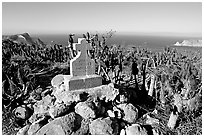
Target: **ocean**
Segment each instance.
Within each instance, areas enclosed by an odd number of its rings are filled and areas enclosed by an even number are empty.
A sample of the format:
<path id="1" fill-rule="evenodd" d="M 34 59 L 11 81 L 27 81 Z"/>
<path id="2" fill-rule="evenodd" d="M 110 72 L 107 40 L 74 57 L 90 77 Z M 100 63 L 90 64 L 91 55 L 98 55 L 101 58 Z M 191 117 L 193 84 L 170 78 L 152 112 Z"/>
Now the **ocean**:
<path id="1" fill-rule="evenodd" d="M 173 45 L 177 42 L 182 42 L 183 40 L 196 39 L 203 39 L 201 38 L 183 37 L 164 36 L 153 36 L 135 35 L 121 35 L 114 34 L 113 37 L 109 38 L 107 41 L 107 45 L 114 45 L 112 44 L 121 45 L 127 47 L 133 45 L 136 47 L 146 48 L 151 50 L 154 51 L 158 51 L 156 52 L 162 51 L 164 47 L 169 46 L 179 49 L 181 49 L 183 48 L 202 52 L 202 48 L 200 47 L 181 47 L 175 46 Z M 39 37 L 41 40 L 47 44 L 50 44 L 52 40 L 54 43 L 61 44 L 64 46 L 67 46 L 68 44 L 68 34 L 62 34 L 56 35 L 37 35 L 34 37 Z M 74 42 L 77 42 L 77 38 L 80 37 L 82 37 L 82 34 L 76 34 L 74 38 Z M 100 38 L 100 35 L 99 36 Z"/>

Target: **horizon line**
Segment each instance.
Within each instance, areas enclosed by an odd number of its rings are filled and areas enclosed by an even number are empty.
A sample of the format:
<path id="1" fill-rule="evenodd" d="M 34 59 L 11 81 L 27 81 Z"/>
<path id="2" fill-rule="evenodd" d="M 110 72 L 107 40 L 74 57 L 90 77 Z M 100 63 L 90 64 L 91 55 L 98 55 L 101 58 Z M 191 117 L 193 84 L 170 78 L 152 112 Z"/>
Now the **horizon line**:
<path id="1" fill-rule="evenodd" d="M 115 31 L 114 35 L 133 35 L 150 36 L 163 36 L 167 37 L 167 36 L 184 37 L 198 37 L 202 38 L 202 32 L 201 34 L 199 33 L 186 33 L 170 32 L 138 32 L 122 31 Z M 104 34 L 111 31 L 111 30 L 109 31 L 67 31 L 67 33 L 65 32 L 55 32 L 39 33 L 25 32 L 27 31 L 23 32 L 11 33 L 10 32 L 4 33 L 2 31 L 2 36 L 7 35 L 16 35 L 20 34 L 27 33 L 30 35 L 35 35 L 33 36 L 40 35 L 69 35 L 70 33 L 79 34 L 83 34 L 89 32 L 91 34 L 96 34 L 96 33 L 104 35 L 102 34 Z M 114 33 L 114 30 L 113 31 Z"/>

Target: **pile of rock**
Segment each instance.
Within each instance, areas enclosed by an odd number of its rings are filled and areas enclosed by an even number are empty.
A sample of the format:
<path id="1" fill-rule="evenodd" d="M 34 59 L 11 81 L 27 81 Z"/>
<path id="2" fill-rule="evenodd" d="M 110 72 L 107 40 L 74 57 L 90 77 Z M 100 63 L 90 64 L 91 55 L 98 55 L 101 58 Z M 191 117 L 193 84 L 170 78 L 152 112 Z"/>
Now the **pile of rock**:
<path id="1" fill-rule="evenodd" d="M 119 89 L 114 88 L 114 85 L 112 83 L 107 85 L 102 85 L 98 87 L 93 88 L 84 90 L 80 90 L 68 92 L 61 88 L 54 88 L 52 92 L 43 97 L 29 108 L 34 110 L 32 116 L 30 111 L 28 111 L 27 107 L 17 108 L 18 112 L 22 112 L 19 118 L 26 119 L 28 121 L 26 126 L 19 130 L 18 135 L 85 135 L 89 134 L 94 135 L 114 135 L 123 134 L 132 135 L 143 134 L 147 135 L 148 133 L 146 129 L 141 125 L 137 124 L 138 114 L 138 110 L 133 104 L 129 102 L 119 101 L 117 104 L 113 103 L 117 97 L 119 97 L 123 94 L 119 92 Z M 66 92 L 60 96 L 61 92 Z"/>

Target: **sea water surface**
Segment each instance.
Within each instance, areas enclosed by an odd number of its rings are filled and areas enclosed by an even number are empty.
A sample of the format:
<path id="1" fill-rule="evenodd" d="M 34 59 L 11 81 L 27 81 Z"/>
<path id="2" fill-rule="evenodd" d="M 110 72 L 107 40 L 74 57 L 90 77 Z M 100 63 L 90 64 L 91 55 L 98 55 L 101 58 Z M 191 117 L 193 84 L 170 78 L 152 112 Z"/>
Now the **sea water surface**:
<path id="1" fill-rule="evenodd" d="M 113 44 L 120 45 L 125 46 L 125 47 L 133 45 L 136 47 L 146 48 L 157 52 L 161 51 L 167 46 L 173 47 L 179 49 L 188 49 L 192 50 L 199 51 L 201 52 L 202 48 L 200 47 L 181 47 L 175 46 L 173 45 L 177 42 L 182 42 L 183 40 L 196 39 L 201 39 L 203 38 L 191 37 L 185 37 L 167 36 L 158 36 L 140 35 L 130 35 L 114 34 L 112 37 L 107 40 L 107 45 L 115 45 Z M 55 43 L 60 44 L 64 45 L 62 46 L 67 46 L 68 44 L 68 38 L 69 38 L 68 34 L 57 34 L 59 35 L 54 34 L 51 34 L 47 35 L 36 35 L 36 37 L 38 37 L 44 42 L 47 44 Z M 74 42 L 77 42 L 77 40 L 79 37 L 83 37 L 82 34 L 76 34 L 74 38 Z M 99 36 L 100 38 L 100 35 Z"/>

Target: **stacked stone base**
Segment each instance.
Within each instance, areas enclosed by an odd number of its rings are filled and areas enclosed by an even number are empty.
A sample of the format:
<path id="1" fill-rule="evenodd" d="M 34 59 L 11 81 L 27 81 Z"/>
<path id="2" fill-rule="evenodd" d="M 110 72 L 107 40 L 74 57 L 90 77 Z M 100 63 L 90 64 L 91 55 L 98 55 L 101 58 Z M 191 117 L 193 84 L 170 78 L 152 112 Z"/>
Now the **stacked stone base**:
<path id="1" fill-rule="evenodd" d="M 101 76 L 97 75 L 87 75 L 85 76 L 81 76 L 71 77 L 73 78 L 68 77 L 68 85 L 69 91 L 82 89 L 86 89 L 95 87 L 103 85 L 102 84 L 102 80 Z"/>

